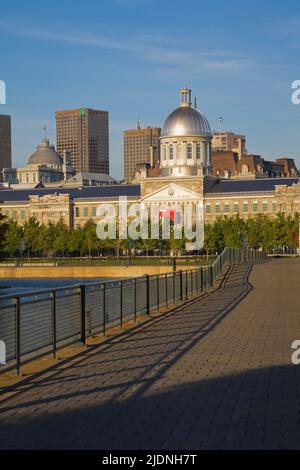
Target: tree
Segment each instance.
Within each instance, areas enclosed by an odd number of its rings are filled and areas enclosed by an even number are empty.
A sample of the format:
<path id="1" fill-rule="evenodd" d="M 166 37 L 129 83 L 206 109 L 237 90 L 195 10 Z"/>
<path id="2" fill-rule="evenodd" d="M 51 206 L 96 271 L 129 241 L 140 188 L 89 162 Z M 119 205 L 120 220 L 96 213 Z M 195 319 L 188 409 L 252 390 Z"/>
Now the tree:
<path id="1" fill-rule="evenodd" d="M 36 219 L 35 217 L 30 217 L 30 219 L 24 223 L 24 237 L 25 245 L 28 251 L 28 253 L 37 253 L 41 250 L 43 246 L 42 242 L 42 238 L 41 236 L 43 232 L 43 228 L 40 224 Z"/>
<path id="2" fill-rule="evenodd" d="M 19 251 L 20 246 L 20 242 L 22 238 L 23 234 L 23 229 L 19 226 L 15 220 L 11 219 L 10 219 L 6 227 L 3 243 L 3 250 L 10 255 L 13 256 Z"/>

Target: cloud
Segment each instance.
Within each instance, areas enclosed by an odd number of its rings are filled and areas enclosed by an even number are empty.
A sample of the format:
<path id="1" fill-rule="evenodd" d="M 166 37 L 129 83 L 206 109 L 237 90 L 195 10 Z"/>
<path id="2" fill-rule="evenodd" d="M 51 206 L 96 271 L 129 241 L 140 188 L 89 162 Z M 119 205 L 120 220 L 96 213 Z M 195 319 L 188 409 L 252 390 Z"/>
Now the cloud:
<path id="1" fill-rule="evenodd" d="M 235 71 L 256 66 L 255 61 L 251 58 L 245 56 L 239 52 L 233 51 L 205 50 L 196 49 L 197 41 L 186 40 L 184 44 L 181 38 L 180 42 L 172 37 L 157 34 L 156 32 L 140 35 L 127 39 L 115 37 L 108 35 L 96 35 L 72 28 L 72 29 L 58 31 L 37 28 L 39 27 L 1 19 L 0 22 L 0 34 L 2 33 L 42 41 L 46 41 L 97 48 L 105 50 L 113 50 L 148 62 L 170 66 L 181 67 L 187 61 L 189 69 L 195 71 L 206 69 L 229 71 Z"/>

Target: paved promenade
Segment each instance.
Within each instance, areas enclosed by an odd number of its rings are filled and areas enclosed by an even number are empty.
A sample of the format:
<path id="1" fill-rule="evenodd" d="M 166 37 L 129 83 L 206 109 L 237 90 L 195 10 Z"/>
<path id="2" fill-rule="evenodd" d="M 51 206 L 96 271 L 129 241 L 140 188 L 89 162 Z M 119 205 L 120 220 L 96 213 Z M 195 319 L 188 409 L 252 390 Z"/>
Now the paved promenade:
<path id="1" fill-rule="evenodd" d="M 291 342 L 300 338 L 300 261 L 287 259 L 272 261 L 254 266 L 249 278 L 254 289 L 249 289 L 246 265 L 235 266 L 220 289 L 201 300 L 193 301 L 176 312 L 154 320 L 111 340 L 110 344 L 90 348 L 69 368 L 60 363 L 49 375 L 31 379 L 30 387 L 22 392 L 22 384 L 17 385 L 21 393 L 0 405 L 0 449 L 175 449 L 245 449 L 300 448 L 300 366 L 291 365 Z"/>

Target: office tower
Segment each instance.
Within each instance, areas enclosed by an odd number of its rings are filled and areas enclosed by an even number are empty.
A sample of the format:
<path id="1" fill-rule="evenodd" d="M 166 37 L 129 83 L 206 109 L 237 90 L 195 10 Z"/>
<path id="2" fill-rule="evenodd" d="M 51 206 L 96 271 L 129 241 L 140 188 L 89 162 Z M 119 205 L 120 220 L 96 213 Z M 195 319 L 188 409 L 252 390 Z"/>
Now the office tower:
<path id="1" fill-rule="evenodd" d="M 109 143 L 108 120 L 108 112 L 86 108 L 67 110 L 56 112 L 56 127 L 57 151 L 62 156 L 66 150 L 71 152 L 71 162 L 73 167 L 76 172 L 81 172 L 102 173 L 109 174 Z"/>
<path id="2" fill-rule="evenodd" d="M 137 129 L 125 130 L 123 134 L 124 136 L 124 179 L 128 182 L 132 179 L 137 164 L 144 163 L 150 163 L 153 167 L 158 162 L 160 157 L 159 147 L 159 141 L 161 129 L 156 127 L 141 127 L 138 125 Z"/>
<path id="3" fill-rule="evenodd" d="M 11 150 L 11 117 L 7 115 L 0 115 L 0 172 L 4 168 L 11 168 L 12 163 Z M 0 173 L 0 176 L 2 176 L 2 173 Z"/>

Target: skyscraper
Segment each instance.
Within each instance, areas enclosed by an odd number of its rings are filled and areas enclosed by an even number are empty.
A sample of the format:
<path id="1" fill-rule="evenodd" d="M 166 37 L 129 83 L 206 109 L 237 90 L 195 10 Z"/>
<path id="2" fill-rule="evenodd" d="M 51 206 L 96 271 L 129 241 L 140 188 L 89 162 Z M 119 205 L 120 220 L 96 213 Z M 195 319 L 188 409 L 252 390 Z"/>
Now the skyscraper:
<path id="1" fill-rule="evenodd" d="M 142 163 L 150 163 L 154 166 L 158 160 L 159 161 L 160 156 L 159 147 L 159 141 L 161 129 L 156 127 L 142 127 L 138 126 L 136 129 L 126 130 L 124 132 L 124 179 L 129 182 L 133 176 L 137 164 Z"/>
<path id="2" fill-rule="evenodd" d="M 4 168 L 11 168 L 12 159 L 11 154 L 11 117 L 7 115 L 0 115 L 0 172 Z"/>
<path id="3" fill-rule="evenodd" d="M 65 150 L 71 151 L 71 162 L 73 167 L 76 172 L 81 172 L 102 173 L 109 174 L 109 143 L 108 120 L 108 112 L 86 108 L 60 111 L 56 112 L 56 126 L 57 152 L 63 156 Z"/>

